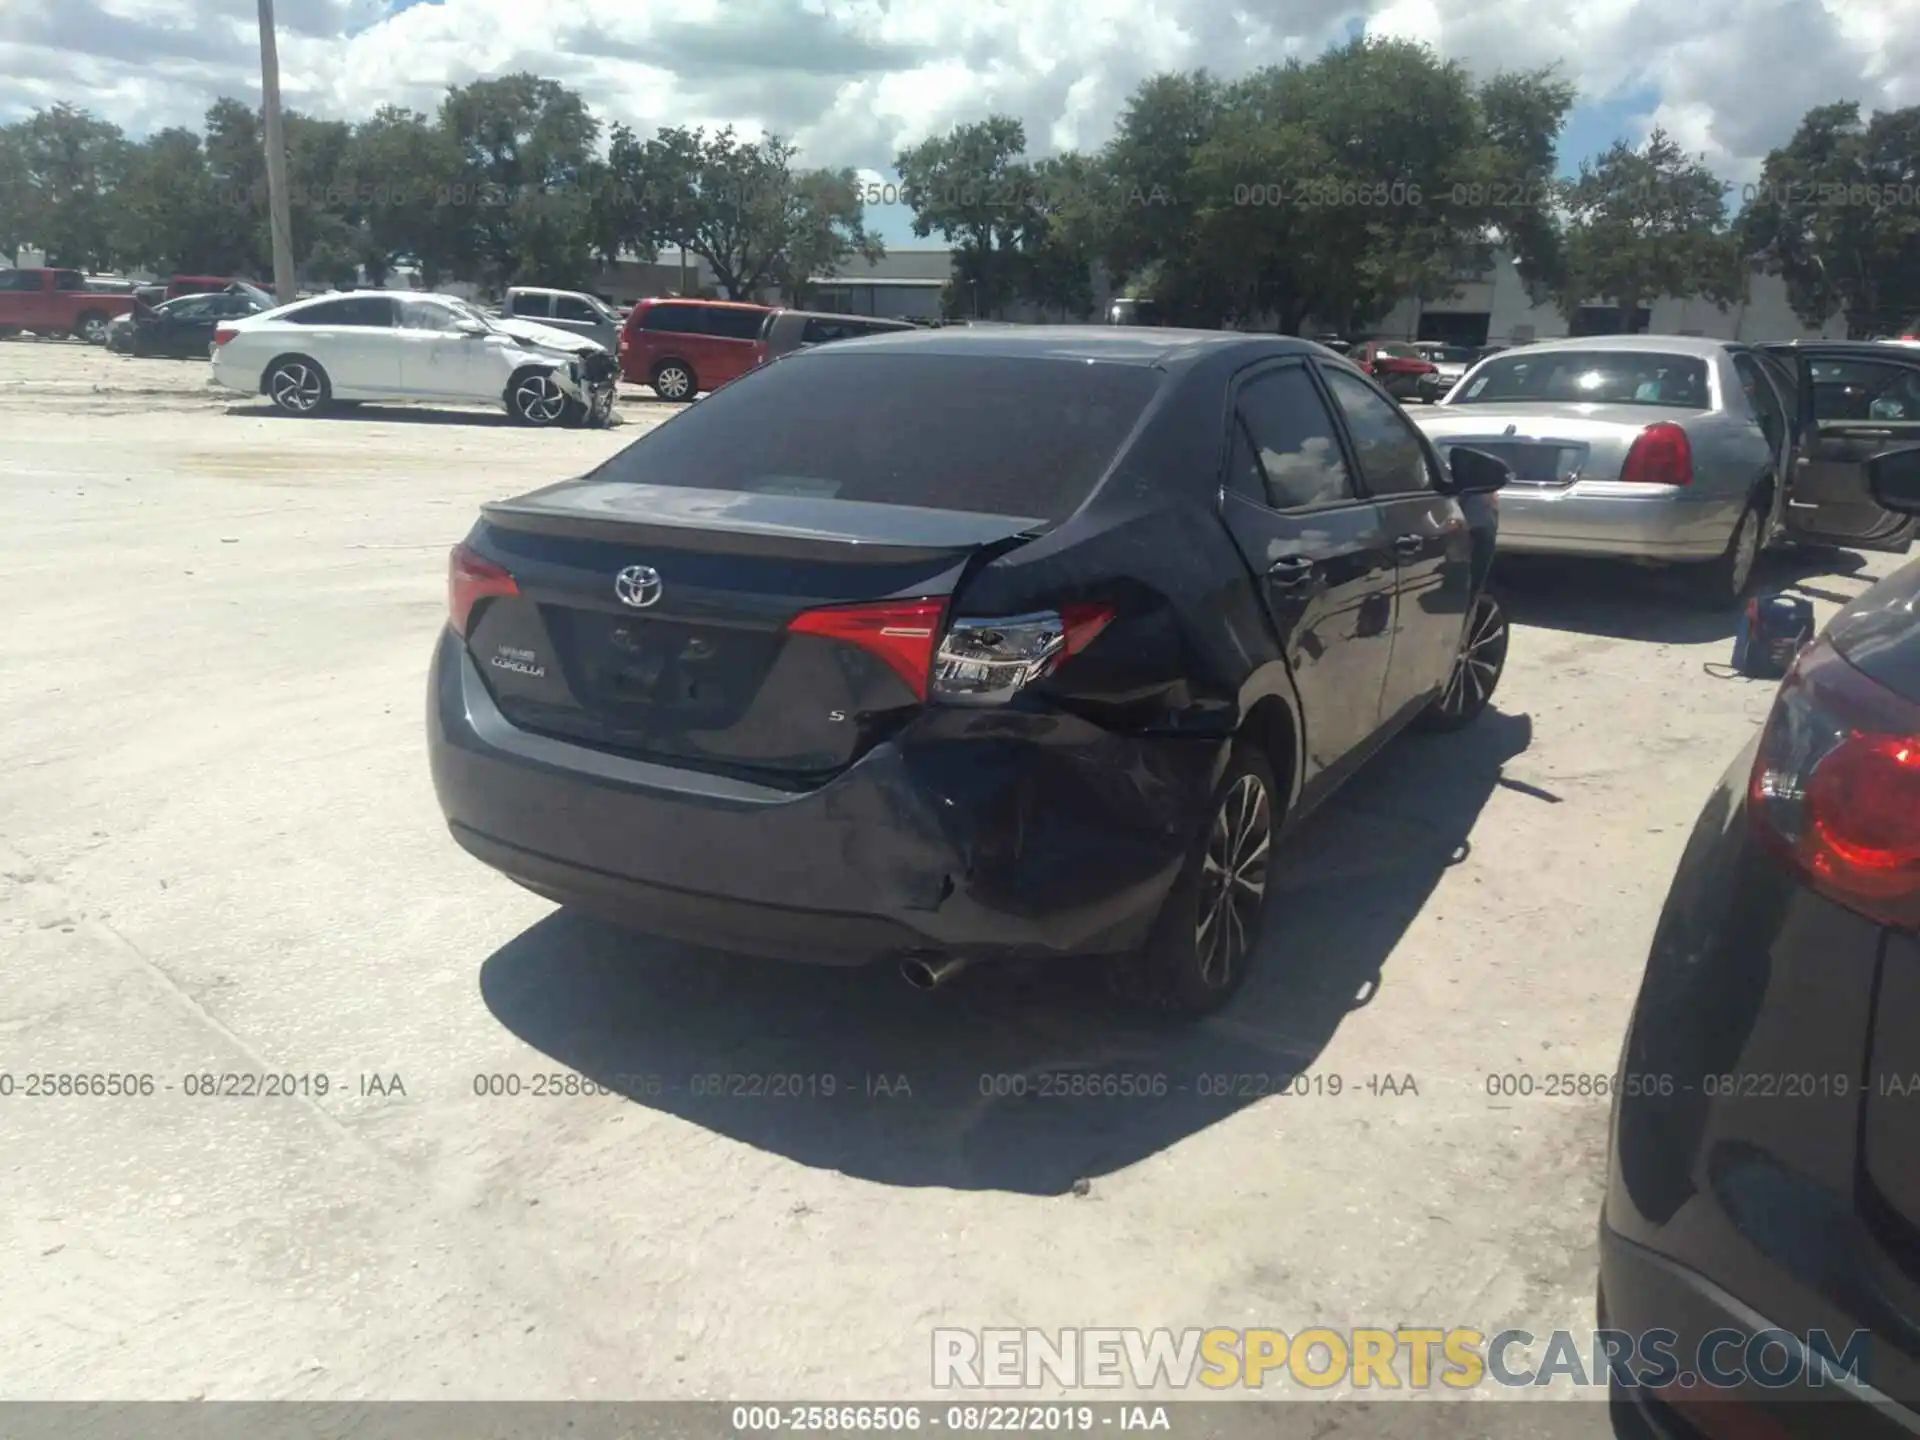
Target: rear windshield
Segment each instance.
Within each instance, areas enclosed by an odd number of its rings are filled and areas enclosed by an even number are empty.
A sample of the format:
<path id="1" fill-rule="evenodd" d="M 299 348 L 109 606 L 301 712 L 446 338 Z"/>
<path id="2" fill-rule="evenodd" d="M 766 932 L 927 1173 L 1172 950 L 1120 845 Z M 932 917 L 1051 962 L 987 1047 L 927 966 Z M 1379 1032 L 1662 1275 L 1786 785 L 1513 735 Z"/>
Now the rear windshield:
<path id="1" fill-rule="evenodd" d="M 1451 405 L 1532 401 L 1653 405 L 1692 410 L 1708 409 L 1711 401 L 1705 360 L 1691 356 L 1606 350 L 1602 351 L 1521 352 L 1492 358 L 1472 374 L 1463 390 L 1449 399 Z"/>
<path id="2" fill-rule="evenodd" d="M 723 388 L 648 433 L 604 464 L 593 478 L 621 482 L 877 502 L 1058 521 L 1074 513 L 1090 494 L 1160 386 L 1163 372 L 1140 366 L 986 356 L 847 353 L 836 346 L 780 362 Z"/>

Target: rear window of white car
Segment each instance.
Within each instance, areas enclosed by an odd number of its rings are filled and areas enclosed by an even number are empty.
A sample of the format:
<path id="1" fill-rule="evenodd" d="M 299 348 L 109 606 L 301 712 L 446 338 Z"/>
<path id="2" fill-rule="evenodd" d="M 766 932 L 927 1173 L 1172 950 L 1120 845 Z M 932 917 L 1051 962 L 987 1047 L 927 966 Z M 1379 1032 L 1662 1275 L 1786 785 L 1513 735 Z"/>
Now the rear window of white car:
<path id="1" fill-rule="evenodd" d="M 1490 359 L 1471 375 L 1462 390 L 1447 401 L 1450 405 L 1528 402 L 1553 402 L 1569 404 L 1641 404 L 1689 410 L 1707 409 L 1712 403 L 1706 362 L 1699 357 L 1648 352 L 1597 350 L 1517 353 Z"/>

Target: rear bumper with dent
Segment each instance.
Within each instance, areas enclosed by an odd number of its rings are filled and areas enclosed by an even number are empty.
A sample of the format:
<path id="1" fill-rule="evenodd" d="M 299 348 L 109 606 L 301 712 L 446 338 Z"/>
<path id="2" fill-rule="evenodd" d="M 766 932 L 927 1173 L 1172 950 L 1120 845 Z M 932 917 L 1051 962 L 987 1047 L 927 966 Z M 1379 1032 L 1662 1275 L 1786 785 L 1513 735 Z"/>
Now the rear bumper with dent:
<path id="1" fill-rule="evenodd" d="M 1629 558 L 1662 561 L 1712 559 L 1725 552 L 1746 502 L 1743 498 L 1700 495 L 1685 487 L 1649 485 L 1615 481 L 1576 481 L 1564 487 L 1511 484 L 1499 492 L 1498 548 L 1504 552 Z"/>
<path id="2" fill-rule="evenodd" d="M 861 963 L 917 950 L 1003 960 L 1120 951 L 1143 942 L 1204 816 L 1226 745 L 1220 740 L 1118 736 L 1070 716 L 997 713 L 987 726 L 978 713 L 928 712 L 824 785 L 800 791 L 620 755 L 517 729 L 495 707 L 465 646 L 448 630 L 436 650 L 428 688 L 428 740 L 433 783 L 453 836 L 468 852 L 537 893 L 640 930 L 726 949 L 816 963 Z"/>

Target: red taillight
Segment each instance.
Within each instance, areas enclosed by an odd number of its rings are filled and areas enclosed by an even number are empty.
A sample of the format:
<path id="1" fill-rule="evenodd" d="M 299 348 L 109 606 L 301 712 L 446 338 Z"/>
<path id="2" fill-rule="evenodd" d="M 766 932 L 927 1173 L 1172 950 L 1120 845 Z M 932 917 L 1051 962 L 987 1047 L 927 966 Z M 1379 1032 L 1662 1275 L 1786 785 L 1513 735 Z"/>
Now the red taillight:
<path id="1" fill-rule="evenodd" d="M 455 546 L 450 553 L 448 586 L 449 604 L 449 622 L 456 633 L 465 638 L 473 610 L 485 598 L 516 596 L 520 593 L 514 578 L 507 570 L 482 558 L 463 543 Z"/>
<path id="2" fill-rule="evenodd" d="M 855 645 L 882 659 L 910 686 L 917 700 L 926 700 L 933 659 L 938 645 L 946 604 L 943 598 L 834 606 L 804 611 L 788 623 L 789 633 L 819 636 Z"/>
<path id="3" fill-rule="evenodd" d="M 1115 618 L 1115 611 L 1110 605 L 1065 605 L 1059 610 L 1064 626 L 1064 655 L 1070 657 L 1083 651 Z"/>
<path id="4" fill-rule="evenodd" d="M 1822 894 L 1877 920 L 1901 928 L 1920 928 L 1920 707 L 1885 689 L 1850 664 L 1824 640 L 1805 649 L 1785 681 L 1765 730 L 1749 782 L 1749 806 L 1759 833 Z"/>
<path id="5" fill-rule="evenodd" d="M 1650 426 L 1635 440 L 1626 458 L 1620 477 L 1621 481 L 1679 486 L 1689 486 L 1694 475 L 1690 441 L 1684 428 L 1672 422 L 1661 422 Z"/>
<path id="6" fill-rule="evenodd" d="M 213 343 L 215 347 L 221 346 L 237 336 L 239 332 L 235 327 L 216 327 L 213 338 Z"/>

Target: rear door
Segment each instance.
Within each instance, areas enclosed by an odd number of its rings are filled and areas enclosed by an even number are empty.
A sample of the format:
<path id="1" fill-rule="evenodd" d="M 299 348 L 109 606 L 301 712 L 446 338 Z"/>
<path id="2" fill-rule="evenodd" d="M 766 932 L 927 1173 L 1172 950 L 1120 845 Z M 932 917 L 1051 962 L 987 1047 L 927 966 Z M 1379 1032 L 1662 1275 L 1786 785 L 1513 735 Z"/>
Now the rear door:
<path id="1" fill-rule="evenodd" d="M 1791 472 L 1785 523 L 1796 538 L 1859 549 L 1904 553 L 1916 529 L 1916 518 L 1887 511 L 1874 502 L 1865 470 L 1866 460 L 1884 451 L 1920 442 L 1920 354 L 1912 360 L 1876 352 L 1868 357 L 1849 349 L 1798 348 L 1799 449 Z"/>
<path id="2" fill-rule="evenodd" d="M 151 327 L 149 346 L 155 352 L 176 358 L 204 358 L 209 354 L 214 326 L 213 318 L 220 296 L 196 295 L 172 301 L 159 315 L 158 323 Z"/>
<path id="3" fill-rule="evenodd" d="M 1381 507 L 1364 498 L 1326 397 L 1305 361 L 1289 361 L 1248 371 L 1235 385 L 1222 515 L 1258 586 L 1295 682 L 1303 713 L 1308 781 L 1355 758 L 1379 725 L 1381 699 L 1391 656 L 1396 564 Z"/>
<path id="4" fill-rule="evenodd" d="M 1318 367 L 1345 423 L 1365 488 L 1380 511 L 1392 546 L 1397 588 L 1391 654 L 1381 705 L 1383 722 L 1430 698 L 1449 678 L 1461 642 L 1473 588 L 1473 539 L 1459 502 L 1442 491 L 1417 431 L 1395 404 L 1366 381 L 1336 365 Z"/>
<path id="5" fill-rule="evenodd" d="M 701 388 L 712 391 L 755 368 L 759 335 L 767 312 L 763 309 L 715 305 L 705 307 L 705 334 L 702 344 L 703 359 L 696 362 Z"/>
<path id="6" fill-rule="evenodd" d="M 393 298 L 380 295 L 351 295 L 313 305 L 286 315 L 287 320 L 307 327 L 312 337 L 306 348 L 326 371 L 335 393 L 395 394 L 401 390 L 400 360 L 401 348 L 395 333 L 397 305 Z"/>

